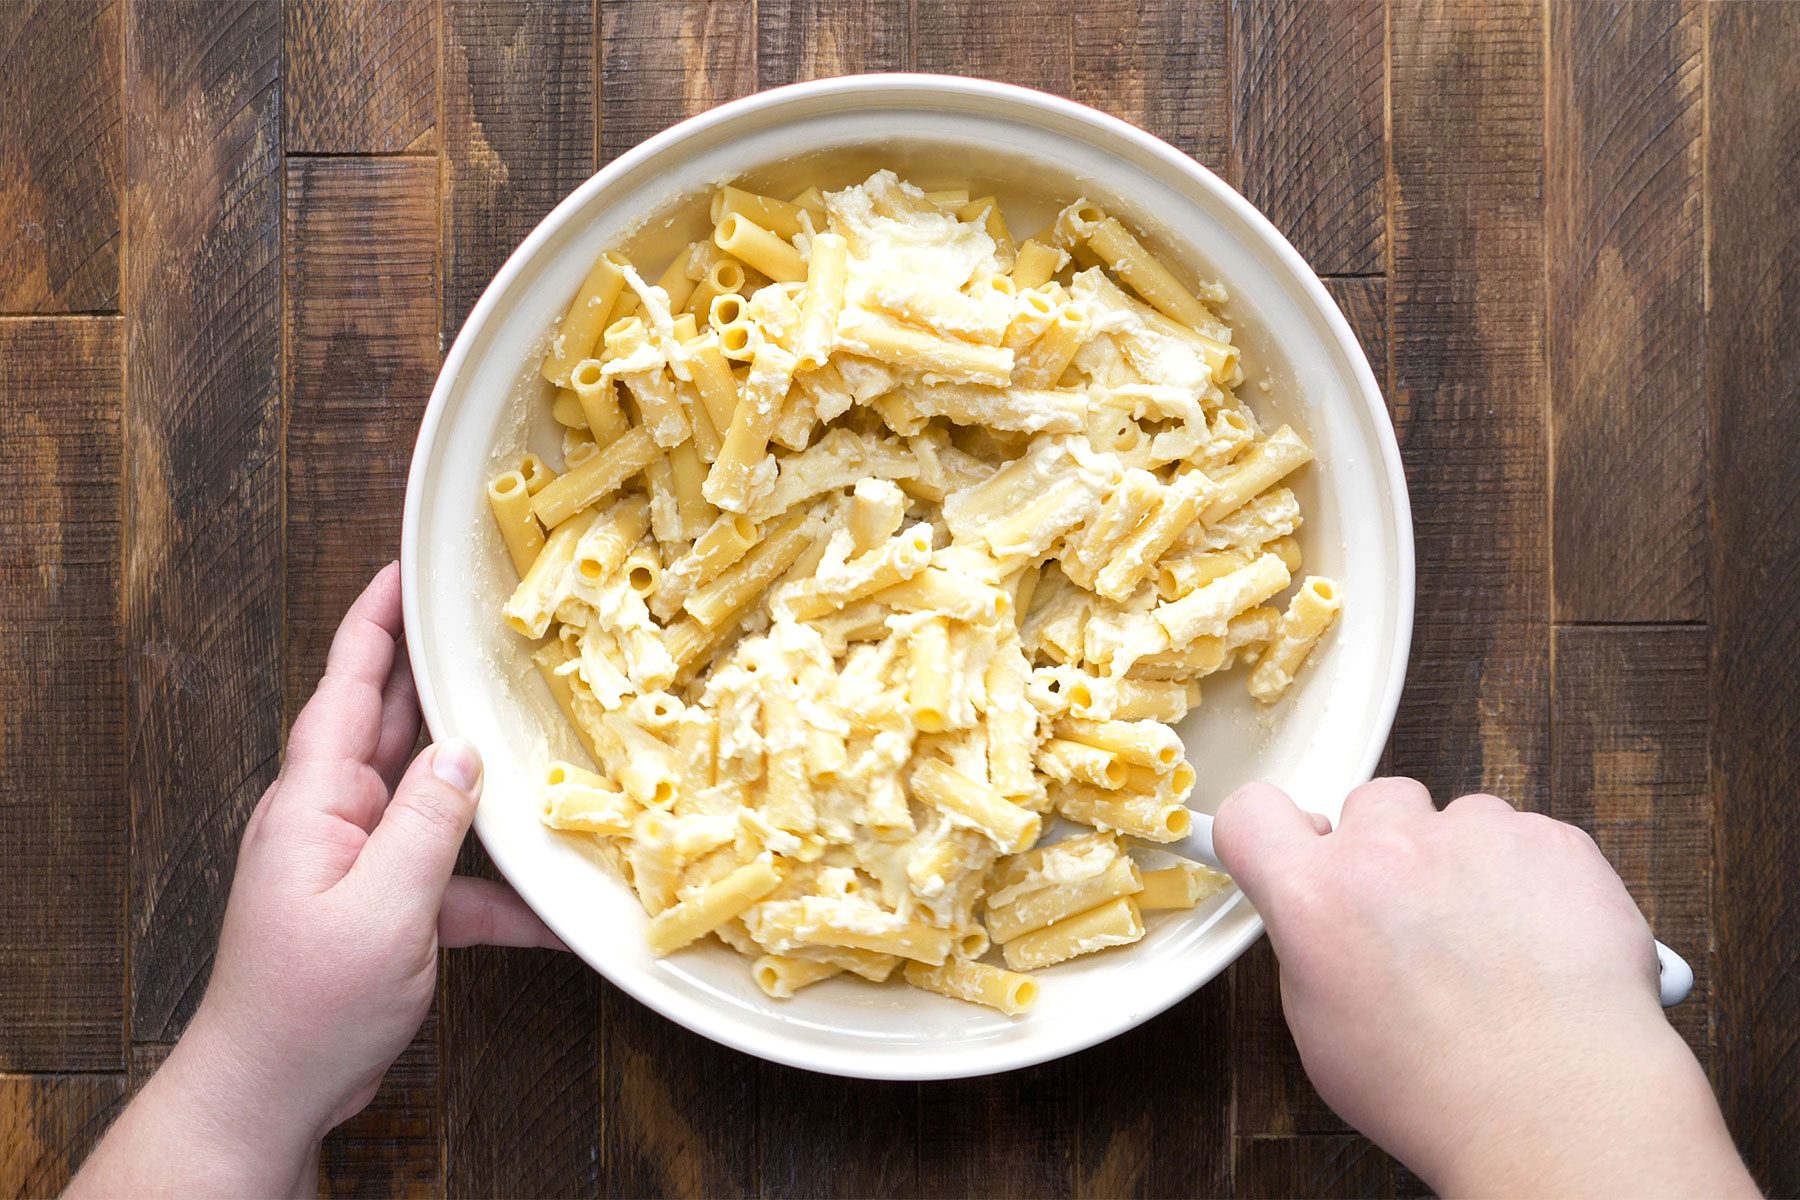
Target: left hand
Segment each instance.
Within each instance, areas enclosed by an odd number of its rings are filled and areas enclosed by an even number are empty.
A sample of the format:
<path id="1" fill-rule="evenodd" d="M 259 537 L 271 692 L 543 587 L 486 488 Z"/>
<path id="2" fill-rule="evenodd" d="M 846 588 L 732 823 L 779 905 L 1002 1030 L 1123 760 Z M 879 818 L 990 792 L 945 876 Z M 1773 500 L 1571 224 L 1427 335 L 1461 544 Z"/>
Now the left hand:
<path id="1" fill-rule="evenodd" d="M 145 1137 L 132 1190 L 155 1190 L 158 1179 L 177 1191 L 311 1192 L 307 1169 L 325 1132 L 369 1103 L 387 1069 L 415 1035 L 435 995 L 438 948 L 484 944 L 565 949 L 509 887 L 453 873 L 456 856 L 473 819 L 481 788 L 481 762 L 473 746 L 453 740 L 430 747 L 407 765 L 422 719 L 402 645 L 399 573 L 393 564 L 380 573 L 352 606 L 336 633 L 323 679 L 293 725 L 281 774 L 262 798 L 246 826 L 211 982 L 181 1043 L 138 1101 L 188 1108 L 182 1120 L 139 1114 L 138 1126 L 169 1124 L 214 1137 L 222 1154 L 195 1148 L 192 1172 L 180 1170 L 183 1148 Z M 114 1147 L 104 1144 L 79 1180 L 100 1187 L 121 1177 L 94 1170 Z M 133 1112 L 106 1139 L 132 1138 Z"/>

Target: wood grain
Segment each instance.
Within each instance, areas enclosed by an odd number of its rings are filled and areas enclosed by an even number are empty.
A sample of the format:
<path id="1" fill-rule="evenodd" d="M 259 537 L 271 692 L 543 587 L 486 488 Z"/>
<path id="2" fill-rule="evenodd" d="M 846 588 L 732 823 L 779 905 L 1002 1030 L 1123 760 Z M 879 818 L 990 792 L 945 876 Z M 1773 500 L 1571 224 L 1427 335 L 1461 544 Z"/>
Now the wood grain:
<path id="1" fill-rule="evenodd" d="M 920 1085 L 919 1148 L 919 1195 L 930 1197 L 1005 1196 L 1056 1197 L 1074 1194 L 1073 1155 L 1078 1127 L 1074 1121 L 1078 1102 L 1075 1070 L 1067 1059 L 1001 1075 Z"/>
<path id="2" fill-rule="evenodd" d="M 987 78 L 1066 95 L 1072 92 L 1074 74 L 1072 5 L 1056 0 L 1019 0 L 1003 5 L 976 0 L 914 0 L 914 61 L 919 71 Z"/>
<path id="3" fill-rule="evenodd" d="M 1366 1139 L 1353 1135 L 1318 1135 L 1314 1136 L 1245 1138 L 1239 1140 L 1236 1196 L 1245 1198 L 1328 1197 L 1358 1197 L 1394 1194 L 1396 1163 Z"/>
<path id="4" fill-rule="evenodd" d="M 1075 1191 L 1083 1197 L 1225 1195 L 1232 1191 L 1231 1083 L 1235 1053 L 1230 1038 L 1231 991 L 1223 979 L 1214 981 L 1158 1018 L 1075 1057 L 1076 1139 L 1074 1153 Z"/>
<path id="5" fill-rule="evenodd" d="M 133 818 L 131 1026 L 135 1039 L 172 1040 L 190 1015 L 204 986 L 241 831 L 252 805 L 274 774 L 280 742 L 282 585 L 280 415 L 281 309 L 280 12 L 256 3 L 211 8 L 143 3 L 129 9 L 127 68 L 131 267 L 126 280 L 126 564 L 124 597 L 130 792 Z"/>
<path id="6" fill-rule="evenodd" d="M 599 1163 L 607 1194 L 639 1196 L 706 1196 L 749 1195 L 758 1193 L 758 1064 L 673 1023 L 610 985 L 604 985 L 600 1017 L 601 1063 Z"/>
<path id="7" fill-rule="evenodd" d="M 656 132 L 720 103 L 752 92 L 757 88 L 756 33 L 752 0 L 602 0 L 600 18 L 603 109 L 600 128 L 600 160 L 604 164 Z"/>
<path id="8" fill-rule="evenodd" d="M 1697 972 L 1693 998 L 1667 1014 L 1704 1065 L 1710 1055 L 1711 1005 L 1707 960 L 1711 949 L 1711 834 L 1714 814 L 1706 786 L 1708 634 L 1698 627 L 1565 627 L 1556 631 L 1551 814 L 1590 832 L 1631 891 L 1659 939 L 1686 956 Z"/>
<path id="9" fill-rule="evenodd" d="M 445 275 L 442 292 L 446 345 L 503 261 L 548 210 L 595 169 L 595 67 L 591 38 L 594 16 L 589 0 L 503 0 L 445 0 L 443 11 L 443 141 L 446 190 L 442 198 Z"/>
<path id="10" fill-rule="evenodd" d="M 1385 279 L 1349 279 L 1335 278 L 1325 280 L 1326 289 L 1343 314 L 1362 348 L 1377 382 L 1386 390 L 1392 390 L 1388 380 L 1389 356 L 1389 311 L 1388 284 Z"/>
<path id="11" fill-rule="evenodd" d="M 287 719 L 290 723 L 322 673 L 326 652 L 343 613 L 377 571 L 398 556 L 401 511 L 412 445 L 439 363 L 437 164 L 415 159 L 303 158 L 287 161 L 285 282 L 287 346 L 286 362 L 287 634 L 284 668 Z"/>
<path id="12" fill-rule="evenodd" d="M 1705 616 L 1705 410 L 1703 364 L 1706 351 L 1702 214 L 1703 146 L 1703 13 L 1698 3 L 1659 2 L 1550 5 L 1545 207 L 1549 296 L 1548 359 L 1553 418 L 1556 617 L 1568 621 L 1670 621 Z"/>
<path id="13" fill-rule="evenodd" d="M 911 1196 L 921 1194 L 918 1155 L 920 1088 L 917 1084 L 850 1080 L 759 1063 L 760 1191 L 763 1196 L 804 1198 L 831 1195 L 860 1196 Z"/>
<path id="14" fill-rule="evenodd" d="M 906 0 L 758 0 L 756 74 L 758 87 L 765 88 L 811 79 L 866 72 L 907 70 L 911 66 L 910 7 Z"/>
<path id="15" fill-rule="evenodd" d="M 450 1196 L 595 1196 L 603 1191 L 596 1148 L 602 1119 L 596 1039 L 596 976 L 578 958 L 560 952 L 482 948 L 453 951 L 442 961 L 439 1009 L 443 1066 L 442 1114 L 445 1142 L 445 1191 Z M 462 864 L 463 873 L 494 874 L 482 859 Z"/>
<path id="16" fill-rule="evenodd" d="M 1547 789 L 1549 586 L 1546 537 L 1541 140 L 1543 113 L 1541 6 L 1523 1 L 1469 6 L 1397 0 L 1391 10 L 1394 277 L 1391 282 L 1393 402 L 1414 514 L 1418 588 L 1413 653 L 1395 732 L 1395 770 L 1422 779 L 1443 797 L 1485 788 L 1528 808 L 1544 808 Z"/>
<path id="17" fill-rule="evenodd" d="M 1226 0 L 1099 0 L 1073 6 L 1073 97 L 1144 128 L 1191 155 L 1216 172 L 1230 177 L 1231 112 Z"/>
<path id="18" fill-rule="evenodd" d="M 1280 3 L 1275 0 L 1232 0 L 1230 33 L 1233 101 L 1232 179 L 1320 274 L 1377 274 L 1385 271 L 1384 8 L 1382 0 L 1340 0 L 1334 3 Z"/>
<path id="19" fill-rule="evenodd" d="M 442 962 L 439 1005 L 446 1190 L 452 1195 L 593 1195 L 599 1191 L 596 1151 L 599 1122 L 598 980 L 572 955 L 481 948 L 455 952 Z M 442 329 L 446 344 L 498 266 L 546 211 L 593 171 L 595 147 L 594 13 L 588 3 L 482 3 L 448 0 L 443 17 L 444 160 Z M 460 869 L 492 876 L 494 869 L 471 841 Z"/>
<path id="20" fill-rule="evenodd" d="M 0 894 L 0 1071 L 123 1069 L 127 811 L 126 803 L 119 597 L 120 360 L 122 344 L 118 318 L 63 318 L 0 321 L 0 607 L 6 636 L 0 638 L 0 844 L 7 849 Z"/>
<path id="21" fill-rule="evenodd" d="M 1800 313 L 1800 244 L 1795 237 L 1794 212 L 1799 211 L 1800 109 L 1800 8 L 1744 5 L 1708 8 L 1711 41 L 1709 94 L 1710 292 L 1707 384 L 1711 417 L 1712 557 L 1711 790 L 1718 819 L 1714 838 L 1717 953 L 1711 965 L 1719 1012 L 1714 1067 L 1727 1119 L 1759 1184 L 1771 1195 L 1800 1194 L 1800 994 L 1800 832 L 1792 819 L 1800 776 L 1800 611 L 1789 601 L 1800 573 L 1800 522 L 1792 448 L 1800 438 L 1800 343 L 1794 336 L 1794 313 Z"/>
<path id="22" fill-rule="evenodd" d="M 123 168 L 123 127 L 120 112 L 120 12 L 113 0 L 17 0 L 0 6 L 0 312 L 31 313 L 116 311 L 120 286 L 120 184 Z"/>
<path id="23" fill-rule="evenodd" d="M 283 662 L 287 725 L 312 691 L 341 616 L 374 573 L 398 555 L 399 524 L 411 447 L 438 364 L 438 167 L 430 160 L 391 158 L 290 158 L 287 163 L 284 292 L 286 299 L 286 639 Z M 321 1160 L 321 1187 L 332 1194 L 416 1194 L 440 1190 L 442 1173 L 438 1103 L 439 1062 L 436 1020 L 431 1020 L 393 1068 L 369 1108 L 328 1137 Z"/>
<path id="24" fill-rule="evenodd" d="M 123 1106 L 126 1089 L 124 1074 L 0 1076 L 0 1193 L 13 1197 L 58 1195 Z"/>
<path id="25" fill-rule="evenodd" d="M 439 4 L 434 0 L 292 0 L 284 5 L 286 108 L 286 146 L 289 153 L 350 154 L 432 150 L 436 142 L 438 39 Z"/>

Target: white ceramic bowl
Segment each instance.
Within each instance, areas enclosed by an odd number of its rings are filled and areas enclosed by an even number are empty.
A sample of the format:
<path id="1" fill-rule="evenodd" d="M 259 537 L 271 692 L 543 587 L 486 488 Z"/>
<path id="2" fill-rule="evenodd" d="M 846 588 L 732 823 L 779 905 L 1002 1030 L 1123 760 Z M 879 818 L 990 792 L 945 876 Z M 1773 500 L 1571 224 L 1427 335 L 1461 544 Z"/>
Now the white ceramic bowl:
<path id="1" fill-rule="evenodd" d="M 522 449 L 526 411 L 538 413 L 528 438 L 542 451 L 556 448 L 536 370 L 546 336 L 598 252 L 628 241 L 652 267 L 702 228 L 697 199 L 714 183 L 744 176 L 778 179 L 789 194 L 814 181 L 840 185 L 889 164 L 929 187 L 967 181 L 980 194 L 996 189 L 1015 228 L 1026 231 L 1078 194 L 1104 204 L 1191 272 L 1224 281 L 1250 380 L 1268 376 L 1271 390 L 1241 389 L 1264 417 L 1292 421 L 1311 437 L 1318 458 L 1297 483 L 1307 521 L 1300 534 L 1308 569 L 1339 578 L 1347 602 L 1341 624 L 1288 699 L 1270 714 L 1255 713 L 1236 677 L 1220 682 L 1180 730 L 1201 777 L 1194 804 L 1209 810 L 1239 782 L 1264 777 L 1332 816 L 1346 791 L 1372 774 L 1396 709 L 1410 638 L 1414 582 L 1410 516 L 1397 446 L 1377 384 L 1347 324 L 1307 264 L 1249 203 L 1188 157 L 1132 126 L 1067 100 L 996 83 L 934 76 L 888 74 L 789 86 L 724 105 L 651 138 L 584 183 L 541 222 L 490 283 L 449 352 L 421 426 L 406 498 L 402 560 L 407 638 L 425 716 L 436 738 L 470 738 L 486 759 L 486 790 L 475 827 L 494 863 L 567 944 L 615 984 L 687 1028 L 749 1053 L 807 1069 L 866 1078 L 935 1079 L 991 1073 L 1045 1061 L 1107 1039 L 1159 1013 L 1220 973 L 1263 931 L 1260 918 L 1234 887 L 1193 913 L 1155 915 L 1142 943 L 1047 970 L 1036 1009 L 1020 1020 L 906 988 L 830 979 L 785 1002 L 764 997 L 739 956 L 713 944 L 655 961 L 643 947 L 644 916 L 630 891 L 577 844 L 538 823 L 532 787 L 549 753 L 569 736 L 515 636 L 503 628 L 496 610 L 512 578 L 482 490 L 498 462 Z"/>

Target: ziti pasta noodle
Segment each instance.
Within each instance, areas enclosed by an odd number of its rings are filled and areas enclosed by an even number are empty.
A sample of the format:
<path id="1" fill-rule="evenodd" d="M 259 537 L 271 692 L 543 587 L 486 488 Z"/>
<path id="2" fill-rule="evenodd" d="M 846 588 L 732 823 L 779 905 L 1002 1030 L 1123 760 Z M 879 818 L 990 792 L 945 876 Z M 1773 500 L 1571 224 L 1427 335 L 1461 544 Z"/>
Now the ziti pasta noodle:
<path id="1" fill-rule="evenodd" d="M 711 233 L 662 264 L 603 254 L 552 334 L 542 369 L 566 442 L 557 470 L 534 454 L 502 465 L 486 496 L 520 583 L 495 608 L 522 638 L 590 762 L 546 761 L 537 797 L 542 821 L 566 837 L 595 839 L 643 901 L 658 956 L 713 938 L 742 953 L 759 989 L 782 999 L 828 980 L 917 988 L 1018 1016 L 1037 999 L 1037 969 L 1139 940 L 1164 912 L 1194 908 L 1225 886 L 1225 876 L 1142 848 L 1185 835 L 1196 772 L 1171 726 L 1201 701 L 1199 679 L 1241 663 L 1256 701 L 1280 699 L 1345 603 L 1336 581 L 1300 575 L 1299 505 L 1287 483 L 1312 452 L 1292 427 L 1266 428 L 1234 392 L 1243 380 L 1231 328 L 1212 307 L 1222 289 L 1183 278 L 1112 213 L 1078 199 L 1043 233 L 1015 244 L 997 199 L 958 186 L 929 194 L 884 170 L 853 186 L 786 200 L 727 185 L 710 198 Z"/>

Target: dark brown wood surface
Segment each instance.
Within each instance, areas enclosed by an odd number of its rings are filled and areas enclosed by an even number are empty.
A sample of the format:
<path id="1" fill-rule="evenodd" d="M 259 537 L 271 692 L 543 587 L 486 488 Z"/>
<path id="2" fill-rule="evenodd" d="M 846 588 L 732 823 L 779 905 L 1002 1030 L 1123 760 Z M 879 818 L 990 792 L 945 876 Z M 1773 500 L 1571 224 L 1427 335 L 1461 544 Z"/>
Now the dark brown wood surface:
<path id="1" fill-rule="evenodd" d="M 497 266 L 543 214 L 597 167 L 680 119 L 761 87 L 867 69 L 986 75 L 1070 95 L 1144 126 L 1212 168 L 1257 203 L 1327 278 L 1387 390 L 1412 488 L 1420 578 L 1414 655 L 1389 761 L 1447 796 L 1480 787 L 1590 828 L 1662 935 L 1696 963 L 1698 989 L 1671 1019 L 1705 1062 L 1756 1177 L 1775 1194 L 1800 1193 L 1800 840 L 1790 813 L 1800 788 L 1800 468 L 1800 5 L 1743 3 L 1388 0 L 246 0 L 22 0 L 0 6 L 0 731 L 0 1194 L 52 1194 L 180 1033 L 204 987 L 240 829 L 313 682 L 336 617 L 367 576 L 394 555 L 410 443 L 442 353 Z M 319 1182 L 333 1194 L 584 1195 L 1419 1195 L 1422 1183 L 1347 1127 L 1312 1093 L 1284 1028 L 1273 956 L 1259 945 L 1223 979 L 1139 1030 L 1066 1060 L 995 1078 L 931 1085 L 853 1083 L 764 1064 L 688 1034 L 554 953 L 475 950 L 447 955 L 434 1014 L 369 1109 L 328 1140 Z"/>
<path id="2" fill-rule="evenodd" d="M 1713 1070 L 1728 1124 L 1738 1132 L 1752 1172 L 1772 1196 L 1800 1193 L 1800 925 L 1800 833 L 1790 818 L 1800 789 L 1800 610 L 1786 600 L 1800 570 L 1800 525 L 1793 450 L 1800 442 L 1800 249 L 1794 216 L 1800 206 L 1800 96 L 1800 10 L 1736 5 L 1706 10 L 1710 56 L 1707 384 L 1709 420 L 1711 654 L 1709 791 L 1714 807 L 1714 952 L 1710 969 L 1716 986 Z"/>

